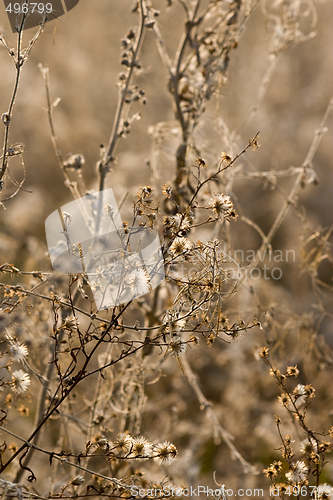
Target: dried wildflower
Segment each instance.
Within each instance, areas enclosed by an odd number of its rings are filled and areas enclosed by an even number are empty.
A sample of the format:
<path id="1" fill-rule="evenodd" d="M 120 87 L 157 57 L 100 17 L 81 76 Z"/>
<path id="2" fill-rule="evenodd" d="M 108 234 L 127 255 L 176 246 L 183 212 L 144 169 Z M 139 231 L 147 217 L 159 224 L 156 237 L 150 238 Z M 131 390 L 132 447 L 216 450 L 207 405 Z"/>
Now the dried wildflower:
<path id="1" fill-rule="evenodd" d="M 213 209 L 215 216 L 223 220 L 229 220 L 228 217 L 232 217 L 233 219 L 237 219 L 237 215 L 234 209 L 234 206 L 229 196 L 222 194 L 215 195 L 214 195 L 209 204 L 209 207 Z"/>
<path id="2" fill-rule="evenodd" d="M 183 328 L 184 330 L 184 328 L 186 324 L 186 319 L 178 319 L 176 315 L 176 317 L 172 317 L 172 316 L 168 318 L 168 322 L 166 326 L 165 331 L 169 333 L 180 333 Z"/>
<path id="3" fill-rule="evenodd" d="M 153 189 L 149 186 L 145 186 L 141 187 L 137 194 L 138 197 L 141 198 L 146 198 L 151 196 L 153 192 Z"/>
<path id="4" fill-rule="evenodd" d="M 21 393 L 25 392 L 28 388 L 30 384 L 30 378 L 28 374 L 22 370 L 17 370 L 12 373 L 12 380 L 11 384 L 13 387 L 13 391 L 17 393 Z"/>
<path id="5" fill-rule="evenodd" d="M 306 396 L 309 398 L 311 398 L 315 397 L 315 390 L 311 384 L 307 384 L 304 388 Z"/>
<path id="6" fill-rule="evenodd" d="M 304 482 L 305 481 L 307 477 L 308 469 L 304 461 L 298 461 L 295 463 L 293 463 L 288 473 L 286 473 L 286 477 L 289 482 L 297 485 Z"/>
<path id="7" fill-rule="evenodd" d="M 198 167 L 206 168 L 207 165 L 204 159 L 200 157 L 197 157 L 195 162 Z"/>
<path id="8" fill-rule="evenodd" d="M 82 475 L 76 475 L 74 479 L 71 482 L 71 484 L 76 486 L 80 485 L 84 483 L 84 479 Z"/>
<path id="9" fill-rule="evenodd" d="M 13 362 L 19 362 L 24 360 L 28 355 L 28 350 L 25 344 L 19 342 L 8 334 L 7 333 L 6 337 L 10 344 L 10 345 L 9 349 L 11 358 Z"/>
<path id="10" fill-rule="evenodd" d="M 174 240 L 170 247 L 170 252 L 174 255 L 179 255 L 191 249 L 192 248 L 192 244 L 191 243 L 187 238 L 183 237 L 179 237 L 177 236 Z"/>
<path id="11" fill-rule="evenodd" d="M 117 436 L 117 437 L 113 444 L 112 448 L 115 452 L 121 456 L 126 455 L 130 452 L 131 448 L 132 448 L 133 438 L 130 434 L 126 433 L 122 433 Z"/>
<path id="12" fill-rule="evenodd" d="M 171 198 L 172 193 L 172 189 L 171 185 L 167 183 L 162 186 L 162 191 L 164 196 L 169 199 L 170 198 Z"/>
<path id="13" fill-rule="evenodd" d="M 258 141 L 259 133 L 257 133 L 249 142 L 249 143 L 252 147 L 253 151 L 254 151 L 260 147 L 260 145 Z"/>
<path id="14" fill-rule="evenodd" d="M 313 452 L 310 454 L 310 458 L 309 458 L 312 463 L 313 461 L 313 464 L 319 464 L 321 462 L 321 458 L 319 454 L 315 452 Z"/>
<path id="15" fill-rule="evenodd" d="M 10 393 L 8 394 L 7 395 L 5 401 L 5 405 L 9 406 L 10 407 L 13 400 L 13 397 L 11 393 Z"/>
<path id="16" fill-rule="evenodd" d="M 265 476 L 271 479 L 276 475 L 276 472 L 275 471 L 271 469 L 271 467 L 266 468 L 268 469 L 263 469 L 263 474 L 264 472 Z"/>
<path id="17" fill-rule="evenodd" d="M 259 351 L 260 357 L 265 358 L 269 357 L 268 356 L 269 350 L 269 348 L 265 347 L 261 347 Z"/>
<path id="18" fill-rule="evenodd" d="M 105 207 L 104 206 L 106 212 L 111 219 L 113 219 L 114 213 L 115 210 L 113 206 L 109 204 L 106 204 Z"/>
<path id="19" fill-rule="evenodd" d="M 64 162 L 64 168 L 78 170 L 82 168 L 82 167 L 85 163 L 85 159 L 83 155 L 81 154 L 72 154 L 74 155 L 70 155 L 68 159 Z"/>
<path id="20" fill-rule="evenodd" d="M 299 384 L 294 388 L 293 393 L 295 403 L 296 401 L 301 404 L 305 403 L 307 396 L 305 385 L 301 384 Z"/>
<path id="21" fill-rule="evenodd" d="M 178 234 L 179 236 L 183 236 L 185 231 L 186 232 L 191 228 L 191 224 L 193 219 L 193 214 L 184 214 L 178 213 L 173 216 L 165 216 L 163 219 L 163 224 L 166 230 L 170 230 L 171 229 L 173 234 Z"/>
<path id="22" fill-rule="evenodd" d="M 28 417 L 29 415 L 29 408 L 23 405 L 21 405 L 19 409 L 20 414 L 23 416 L 24 416 Z"/>
<path id="23" fill-rule="evenodd" d="M 109 444 L 107 438 L 99 436 L 95 440 L 96 445 L 104 451 L 109 449 Z"/>
<path id="24" fill-rule="evenodd" d="M 331 451 L 333 445 L 330 443 L 326 441 L 322 441 L 319 445 L 319 452 L 322 453 L 327 451 Z"/>
<path id="25" fill-rule="evenodd" d="M 181 355 L 180 354 L 185 352 L 187 347 L 187 343 L 183 341 L 181 337 L 179 336 L 174 336 L 172 339 L 172 340 L 169 345 L 169 351 L 170 349 L 172 355 L 177 356 Z"/>
<path id="26" fill-rule="evenodd" d="M 66 229 L 67 229 L 70 224 L 72 220 L 72 218 L 71 214 L 70 214 L 66 212 L 62 212 L 62 216 Z"/>
<path id="27" fill-rule="evenodd" d="M 262 470 L 266 477 L 273 479 L 271 478 L 275 477 L 282 469 L 282 464 L 281 462 L 277 462 L 275 461 L 266 469 Z"/>
<path id="28" fill-rule="evenodd" d="M 73 315 L 69 316 L 67 316 L 64 320 L 62 327 L 67 330 L 68 330 L 72 332 L 76 331 L 78 329 L 79 323 L 78 319 Z"/>
<path id="29" fill-rule="evenodd" d="M 280 404 L 285 407 L 291 402 L 291 399 L 288 393 L 283 393 L 277 398 Z"/>
<path id="30" fill-rule="evenodd" d="M 144 461 L 147 460 L 152 457 L 153 449 L 153 447 L 151 443 L 145 438 L 141 436 L 133 439 L 131 453 L 130 458 L 134 457 L 140 461 Z"/>
<path id="31" fill-rule="evenodd" d="M 287 374 L 288 376 L 292 376 L 297 377 L 299 375 L 299 371 L 297 367 L 297 365 L 293 366 L 291 366 L 287 367 Z"/>
<path id="32" fill-rule="evenodd" d="M 271 463 L 271 468 L 273 468 L 277 473 L 281 472 L 282 468 L 282 462 L 280 461 L 273 461 L 272 465 Z"/>
<path id="33" fill-rule="evenodd" d="M 275 415 L 274 414 L 274 419 L 276 424 L 279 425 L 281 424 L 281 420 L 279 416 Z"/>
<path id="34" fill-rule="evenodd" d="M 231 161 L 232 158 L 225 152 L 223 151 L 220 156 L 221 156 L 221 161 L 223 162 L 227 162 Z"/>
<path id="35" fill-rule="evenodd" d="M 154 460 L 160 465 L 170 465 L 175 458 L 176 458 L 177 452 L 176 446 L 167 441 L 157 444 L 154 448 Z"/>
<path id="36" fill-rule="evenodd" d="M 143 295 L 149 292 L 151 289 L 150 279 L 145 269 L 139 268 L 140 269 L 135 269 L 129 276 L 129 283 L 133 292 L 134 292 L 140 295 Z"/>
<path id="37" fill-rule="evenodd" d="M 286 378 L 285 375 L 282 374 L 279 369 L 278 369 L 274 367 L 270 369 L 270 375 L 274 376 L 278 381 L 282 381 Z"/>
<path id="38" fill-rule="evenodd" d="M 284 483 L 278 483 L 277 485 L 276 483 L 276 488 L 277 486 L 278 490 L 282 495 L 286 493 L 286 492 L 290 490 L 290 486 Z"/>
<path id="39" fill-rule="evenodd" d="M 300 447 L 301 454 L 302 453 L 308 455 L 310 455 L 312 452 L 317 451 L 317 444 L 316 440 L 311 437 L 306 439 L 305 439 L 301 442 Z"/>
<path id="40" fill-rule="evenodd" d="M 173 216 L 172 217 L 172 224 L 176 230 L 177 231 L 187 231 L 190 229 L 192 220 L 192 216 L 187 214 L 183 215 L 180 213 L 178 213 Z"/>

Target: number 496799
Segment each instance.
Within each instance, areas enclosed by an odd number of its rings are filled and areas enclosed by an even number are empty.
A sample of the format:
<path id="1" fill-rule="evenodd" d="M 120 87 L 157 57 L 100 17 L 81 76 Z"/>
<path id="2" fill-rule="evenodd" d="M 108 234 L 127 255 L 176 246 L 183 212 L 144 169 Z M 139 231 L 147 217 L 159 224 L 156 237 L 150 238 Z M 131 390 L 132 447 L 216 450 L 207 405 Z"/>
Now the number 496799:
<path id="1" fill-rule="evenodd" d="M 25 2 L 21 4 L 19 3 L 13 3 L 15 4 L 9 3 L 10 4 L 6 7 L 6 11 L 10 13 L 14 13 L 18 14 L 25 13 L 32 13 L 37 12 L 41 14 L 46 13 L 51 13 L 53 9 L 52 8 L 52 4 L 50 3 L 37 3 L 29 2 Z"/>

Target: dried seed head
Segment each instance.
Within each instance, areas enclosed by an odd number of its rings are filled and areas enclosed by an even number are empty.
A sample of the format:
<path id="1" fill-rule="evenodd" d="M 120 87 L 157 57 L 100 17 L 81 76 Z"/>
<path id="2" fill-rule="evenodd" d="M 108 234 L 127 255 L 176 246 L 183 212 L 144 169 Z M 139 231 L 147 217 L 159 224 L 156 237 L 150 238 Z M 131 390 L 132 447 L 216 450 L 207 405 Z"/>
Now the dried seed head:
<path id="1" fill-rule="evenodd" d="M 153 447 L 151 443 L 145 438 L 141 436 L 140 437 L 134 438 L 132 443 L 132 447 L 131 451 L 130 458 L 135 458 L 139 460 L 139 461 L 143 461 L 147 460 L 152 457 L 153 449 Z"/>
<path id="2" fill-rule="evenodd" d="M 28 350 L 25 344 L 19 342 L 8 334 L 7 333 L 6 337 L 9 342 L 10 346 L 9 349 L 11 358 L 13 362 L 19 362 L 24 360 L 28 355 Z"/>
<path id="3" fill-rule="evenodd" d="M 233 204 L 229 196 L 223 194 L 214 195 L 209 204 L 209 207 L 213 209 L 215 216 L 223 220 L 228 220 L 228 217 L 232 217 L 233 219 L 237 219 L 237 215 L 234 209 Z"/>
<path id="4" fill-rule="evenodd" d="M 200 157 L 198 157 L 197 156 L 196 161 L 197 166 L 204 168 L 207 166 L 207 165 L 204 159 Z"/>
<path id="5" fill-rule="evenodd" d="M 115 452 L 115 453 L 120 455 L 121 456 L 127 455 L 130 451 L 132 447 L 133 439 L 133 438 L 130 434 L 126 433 L 122 433 L 118 435 L 116 439 L 113 443 L 112 448 Z"/>
<path id="6" fill-rule="evenodd" d="M 192 248 L 192 244 L 187 238 L 183 237 L 179 237 L 177 236 L 174 240 L 170 247 L 170 252 L 174 255 L 176 256 L 181 254 L 191 249 Z"/>
<path id="7" fill-rule="evenodd" d="M 84 483 L 84 479 L 82 475 L 78 475 L 72 480 L 71 484 L 76 486 L 80 485 Z"/>
<path id="8" fill-rule="evenodd" d="M 298 461 L 295 463 L 293 463 L 288 473 L 286 473 L 286 477 L 289 482 L 296 485 L 303 483 L 307 478 L 308 469 L 304 461 Z"/>
<path id="9" fill-rule="evenodd" d="M 135 269 L 129 276 L 129 283 L 131 287 L 132 290 L 140 295 L 143 295 L 149 292 L 151 289 L 150 279 L 145 269 Z"/>
<path id="10" fill-rule="evenodd" d="M 112 205 L 108 204 L 106 204 L 105 207 L 104 207 L 107 214 L 111 219 L 113 218 L 115 209 L 114 208 Z"/>
<path id="11" fill-rule="evenodd" d="M 69 157 L 64 163 L 64 168 L 68 169 L 72 169 L 77 170 L 81 169 L 82 167 L 85 163 L 85 159 L 83 155 L 81 154 L 73 154 L 69 156 Z"/>
<path id="12" fill-rule="evenodd" d="M 79 321 L 78 320 L 75 316 L 71 315 L 66 317 L 63 323 L 63 328 L 72 332 L 77 330 L 79 325 Z"/>
<path id="13" fill-rule="evenodd" d="M 176 458 L 177 452 L 176 446 L 167 441 L 155 445 L 154 450 L 154 460 L 160 465 L 170 465 L 171 462 Z"/>
<path id="14" fill-rule="evenodd" d="M 30 384 L 30 379 L 29 375 L 22 370 L 17 370 L 12 373 L 12 380 L 11 384 L 14 392 L 19 393 L 19 394 L 25 392 L 28 388 Z"/>
<path id="15" fill-rule="evenodd" d="M 225 152 L 222 152 L 220 156 L 221 156 L 221 161 L 224 162 L 230 162 L 232 158 Z"/>
<path id="16" fill-rule="evenodd" d="M 168 347 L 171 352 L 172 356 L 178 356 L 186 351 L 187 345 L 187 343 L 183 341 L 181 337 L 179 336 L 174 336 Z"/>
<path id="17" fill-rule="evenodd" d="M 288 376 L 292 376 L 297 377 L 299 375 L 299 371 L 297 367 L 297 365 L 293 366 L 287 367 L 287 374 Z"/>
<path id="18" fill-rule="evenodd" d="M 312 452 L 317 452 L 317 444 L 316 440 L 311 437 L 308 438 L 303 440 L 300 445 L 300 449 L 301 453 L 309 455 L 311 455 Z"/>

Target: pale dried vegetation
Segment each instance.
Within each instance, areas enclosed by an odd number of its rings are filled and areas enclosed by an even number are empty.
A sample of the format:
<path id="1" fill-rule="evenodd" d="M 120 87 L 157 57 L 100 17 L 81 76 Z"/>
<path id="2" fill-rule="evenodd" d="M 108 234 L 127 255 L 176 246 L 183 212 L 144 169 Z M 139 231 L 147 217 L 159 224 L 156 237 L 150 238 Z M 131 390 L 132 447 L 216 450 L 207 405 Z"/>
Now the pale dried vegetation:
<path id="1" fill-rule="evenodd" d="M 1 205 L 0 240 L 1 263 L 0 356 L 1 403 L 0 490 L 4 498 L 160 498 L 168 496 L 169 488 L 178 488 L 177 496 L 201 485 L 217 490 L 200 496 L 231 498 L 231 490 L 261 488 L 266 499 L 271 486 L 279 498 L 333 498 L 332 321 L 332 264 L 330 215 L 332 176 L 329 170 L 332 150 L 327 132 L 333 101 L 329 94 L 331 25 L 325 17 L 332 5 L 308 0 L 140 0 L 134 3 L 101 1 L 95 12 L 81 4 L 59 21 L 24 31 L 25 15 L 18 18 L 17 33 L 0 32 L 2 73 L 0 95 L 3 143 L 0 170 Z M 42 227 L 45 218 L 64 203 L 112 187 L 122 214 L 124 235 L 135 225 L 156 230 L 160 236 L 166 279 L 153 290 L 146 270 L 130 272 L 128 286 L 142 297 L 97 312 L 87 276 L 52 272 Z M 126 34 L 121 38 L 120 59 L 113 47 L 119 28 Z M 107 205 L 105 209 L 112 219 L 114 207 Z M 110 95 L 118 104 L 110 110 Z"/>

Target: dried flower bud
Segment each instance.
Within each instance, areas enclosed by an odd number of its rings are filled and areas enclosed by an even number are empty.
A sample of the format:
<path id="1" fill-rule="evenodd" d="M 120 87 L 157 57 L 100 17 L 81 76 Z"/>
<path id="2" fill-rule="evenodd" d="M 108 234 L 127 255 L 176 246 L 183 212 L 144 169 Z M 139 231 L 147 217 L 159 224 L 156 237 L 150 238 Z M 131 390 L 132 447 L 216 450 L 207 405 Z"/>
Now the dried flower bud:
<path id="1" fill-rule="evenodd" d="M 72 169 L 77 170 L 81 169 L 85 162 L 84 156 L 81 154 L 73 154 L 69 156 L 69 157 L 64 163 L 64 168 L 68 169 Z"/>

